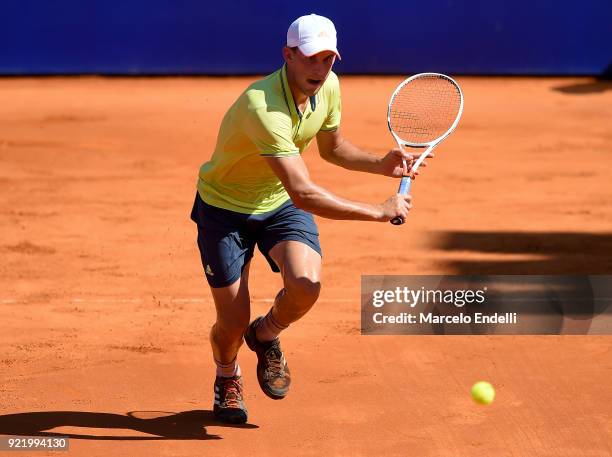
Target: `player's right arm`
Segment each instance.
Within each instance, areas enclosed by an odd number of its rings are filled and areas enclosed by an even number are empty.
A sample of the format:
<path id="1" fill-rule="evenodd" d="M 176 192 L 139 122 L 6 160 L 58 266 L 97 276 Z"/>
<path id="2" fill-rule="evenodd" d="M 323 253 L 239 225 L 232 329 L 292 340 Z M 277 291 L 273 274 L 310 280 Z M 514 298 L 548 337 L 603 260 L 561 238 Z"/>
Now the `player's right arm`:
<path id="1" fill-rule="evenodd" d="M 299 154 L 285 157 L 267 156 L 265 160 L 281 181 L 296 207 L 325 218 L 334 219 L 374 221 L 386 222 L 398 216 L 406 218 L 411 207 L 411 196 L 397 194 L 390 197 L 384 202 L 380 204 L 371 204 L 353 201 L 342 198 L 315 184 L 310 178 L 307 168 Z"/>

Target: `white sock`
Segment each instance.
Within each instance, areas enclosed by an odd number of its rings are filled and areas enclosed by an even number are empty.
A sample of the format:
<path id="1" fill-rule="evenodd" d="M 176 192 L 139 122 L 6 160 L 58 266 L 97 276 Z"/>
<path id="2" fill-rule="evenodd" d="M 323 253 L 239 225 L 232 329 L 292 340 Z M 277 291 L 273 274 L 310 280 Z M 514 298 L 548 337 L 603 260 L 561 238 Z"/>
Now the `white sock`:
<path id="1" fill-rule="evenodd" d="M 215 363 L 217 367 L 216 372 L 216 376 L 227 377 L 241 376 L 241 370 L 236 357 L 231 363 L 223 364 L 215 360 Z"/>

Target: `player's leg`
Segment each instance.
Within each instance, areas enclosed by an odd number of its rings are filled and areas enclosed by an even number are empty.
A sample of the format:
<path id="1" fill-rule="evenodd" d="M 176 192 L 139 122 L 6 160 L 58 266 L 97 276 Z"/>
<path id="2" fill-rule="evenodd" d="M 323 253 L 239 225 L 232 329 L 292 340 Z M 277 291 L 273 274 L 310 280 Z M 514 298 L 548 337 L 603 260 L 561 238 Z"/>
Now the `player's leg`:
<path id="1" fill-rule="evenodd" d="M 242 343 L 243 335 L 249 321 L 250 309 L 248 285 L 249 263 L 252 256 L 255 243 L 244 229 L 245 216 L 205 204 L 197 195 L 191 217 L 198 225 L 197 241 L 206 278 L 211 289 L 216 309 L 216 320 L 210 332 L 210 341 L 216 366 L 214 414 L 221 421 L 233 423 L 244 423 L 247 419 L 247 411 L 243 401 L 243 388 L 240 368 L 237 359 L 237 353 Z"/>
<path id="2" fill-rule="evenodd" d="M 265 255 L 273 270 L 281 272 L 284 286 L 278 294 L 272 307 L 265 316 L 260 316 L 251 323 L 245 335 L 245 340 L 250 349 L 257 353 L 258 361 L 257 371 L 259 384 L 264 392 L 273 399 L 280 399 L 286 397 L 291 381 L 290 372 L 280 345 L 278 334 L 309 311 L 318 298 L 320 289 L 321 251 L 318 239 L 318 231 L 312 215 L 297 208 L 290 202 L 276 212 L 266 217 L 264 235 L 258 242 L 259 249 Z"/>

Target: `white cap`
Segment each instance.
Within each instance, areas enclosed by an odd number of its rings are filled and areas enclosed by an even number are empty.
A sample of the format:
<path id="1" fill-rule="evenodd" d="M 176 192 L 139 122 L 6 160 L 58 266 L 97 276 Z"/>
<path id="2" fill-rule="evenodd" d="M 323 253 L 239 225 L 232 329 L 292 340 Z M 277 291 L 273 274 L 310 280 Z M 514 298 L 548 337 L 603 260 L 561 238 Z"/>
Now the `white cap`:
<path id="1" fill-rule="evenodd" d="M 314 14 L 310 14 L 296 19 L 290 26 L 287 33 L 287 47 L 293 47 L 297 46 L 305 56 L 311 56 L 326 50 L 334 52 L 340 60 L 341 57 L 337 49 L 337 41 L 336 30 L 332 21 L 325 17 Z"/>

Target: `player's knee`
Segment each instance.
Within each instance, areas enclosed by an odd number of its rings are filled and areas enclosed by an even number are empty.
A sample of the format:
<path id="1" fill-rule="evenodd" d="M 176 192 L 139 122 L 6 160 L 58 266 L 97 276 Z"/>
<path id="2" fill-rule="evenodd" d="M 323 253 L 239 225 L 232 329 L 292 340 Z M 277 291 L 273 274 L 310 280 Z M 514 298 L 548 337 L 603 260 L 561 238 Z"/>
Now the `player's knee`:
<path id="1" fill-rule="evenodd" d="M 286 281 L 284 286 L 291 298 L 303 306 L 310 307 L 315 303 L 319 296 L 321 288 L 320 282 L 307 277 L 299 277 Z"/>

